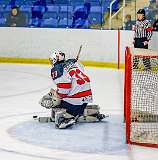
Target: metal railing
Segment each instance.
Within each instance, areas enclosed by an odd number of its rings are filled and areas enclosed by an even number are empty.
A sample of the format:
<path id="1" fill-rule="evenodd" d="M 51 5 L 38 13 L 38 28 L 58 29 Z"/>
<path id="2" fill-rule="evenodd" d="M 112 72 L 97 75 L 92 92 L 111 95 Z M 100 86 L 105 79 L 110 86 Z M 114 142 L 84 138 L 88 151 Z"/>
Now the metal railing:
<path id="1" fill-rule="evenodd" d="M 113 0 L 110 4 L 110 10 L 109 23 L 109 29 L 111 29 L 112 21 L 112 20 L 115 16 L 119 14 L 119 12 L 123 11 L 122 14 L 122 26 L 123 26 L 125 14 L 124 12 L 125 4 L 125 0 L 123 0 L 122 8 L 121 6 L 116 13 L 112 15 L 112 8 L 113 4 L 117 1 L 115 0 Z"/>

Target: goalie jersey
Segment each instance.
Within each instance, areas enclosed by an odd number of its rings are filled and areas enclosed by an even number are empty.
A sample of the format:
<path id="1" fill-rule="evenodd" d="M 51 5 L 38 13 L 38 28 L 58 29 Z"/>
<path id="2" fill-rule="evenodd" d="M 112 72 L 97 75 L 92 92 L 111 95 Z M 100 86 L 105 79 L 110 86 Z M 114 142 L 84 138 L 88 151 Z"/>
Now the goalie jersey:
<path id="1" fill-rule="evenodd" d="M 53 68 L 51 70 L 51 76 L 53 80 L 57 86 L 57 92 L 58 94 L 62 99 L 63 100 L 71 104 L 76 105 L 81 105 L 84 103 L 91 103 L 92 101 L 92 93 L 90 84 L 90 80 L 88 76 L 84 73 L 84 69 L 82 65 L 79 63 L 77 63 L 76 59 L 69 59 L 66 61 L 60 61 L 59 63 L 55 64 Z"/>

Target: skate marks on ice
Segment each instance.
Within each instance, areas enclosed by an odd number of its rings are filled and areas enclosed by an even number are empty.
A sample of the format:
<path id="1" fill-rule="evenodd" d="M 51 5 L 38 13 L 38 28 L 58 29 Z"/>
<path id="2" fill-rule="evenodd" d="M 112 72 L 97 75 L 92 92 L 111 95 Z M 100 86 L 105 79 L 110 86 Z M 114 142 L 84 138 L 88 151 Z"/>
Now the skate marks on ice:
<path id="1" fill-rule="evenodd" d="M 121 121 L 119 116 L 111 116 L 111 117 L 99 123 L 83 123 L 77 124 L 74 126 L 68 129 L 63 130 L 55 129 L 54 123 L 40 123 L 36 121 L 31 120 L 23 122 L 12 127 L 8 129 L 8 132 L 11 137 L 18 140 L 31 144 L 52 149 L 64 150 L 67 151 L 85 153 L 107 154 L 112 155 L 126 155 L 128 151 L 127 145 L 125 143 L 124 131 L 124 127 Z"/>
<path id="2" fill-rule="evenodd" d="M 0 92 L 0 99 L 4 98 L 8 98 L 12 97 L 25 95 L 34 93 L 41 92 L 41 91 L 49 89 L 52 86 L 50 82 L 49 81 L 50 78 L 47 76 L 43 75 L 39 73 L 33 73 L 24 71 L 10 70 L 10 71 L 6 69 L 1 69 L 0 71 L 1 77 L 1 81 L 6 82 L 8 83 L 2 83 L 4 84 L 0 86 L 0 88 L 2 92 Z M 39 88 L 39 83 L 43 84 L 42 83 L 46 81 L 48 81 L 48 84 L 43 87 L 44 86 L 40 86 Z M 5 75 L 7 74 L 11 77 L 14 77 L 14 81 L 12 78 L 8 79 L 9 78 Z M 38 83 L 36 83 L 36 81 L 38 76 Z"/>
<path id="3" fill-rule="evenodd" d="M 107 148 L 104 144 L 107 140 L 103 133 L 101 134 L 97 134 L 98 136 L 102 135 L 102 139 L 99 140 L 99 142 L 93 141 L 97 144 L 93 144 L 93 146 L 97 145 L 100 142 L 105 149 L 101 152 L 98 148 L 98 151 L 89 153 L 90 149 L 82 152 L 83 148 L 82 147 L 82 143 L 86 138 L 82 139 L 82 136 L 87 138 L 86 140 L 91 138 L 95 138 L 96 134 L 94 134 L 92 129 L 87 130 L 85 126 L 79 125 L 73 128 L 68 130 L 64 130 L 65 133 L 60 130 L 56 130 L 52 124 L 47 123 L 42 125 L 36 121 L 32 120 L 32 115 L 40 113 L 28 113 L 16 115 L 12 115 L 4 116 L 0 118 L 0 126 L 1 130 L 0 135 L 0 155 L 4 155 L 6 160 L 7 155 L 8 157 L 11 156 L 9 159 L 16 160 L 20 159 L 27 160 L 38 160 L 42 159 L 47 160 L 45 159 L 58 160 L 90 160 L 88 159 L 100 160 L 104 159 L 105 160 L 113 159 L 114 160 L 118 159 L 118 155 L 122 160 L 128 160 L 127 156 L 123 153 L 113 155 L 117 150 L 121 149 L 113 150 L 111 153 L 107 152 L 102 152 Z M 69 139 L 77 135 L 71 134 L 67 134 L 73 131 L 73 133 L 78 134 L 80 139 L 79 144 L 79 149 L 78 144 L 72 143 L 72 148 L 60 147 L 61 143 L 55 148 L 53 144 L 53 140 L 49 139 L 53 137 L 58 133 L 60 137 L 60 142 L 64 140 L 66 145 L 68 145 Z M 93 127 L 92 125 L 88 127 L 92 127 L 99 130 L 97 132 L 105 131 L 107 126 L 103 127 L 103 130 L 99 128 Z M 92 133 L 88 133 L 92 136 L 83 136 L 88 131 Z M 108 122 L 103 122 L 99 124 L 109 124 L 109 120 Z M 22 158 L 13 158 L 21 155 Z M 48 147 L 48 142 L 53 145 Z M 116 144 L 116 138 L 114 143 Z M 41 144 L 45 142 L 47 144 Z M 121 148 L 119 145 L 117 148 Z M 67 133 L 66 137 L 64 134 Z M 51 134 L 54 136 L 47 135 Z M 89 125 L 88 123 L 84 125 Z M 30 130 L 32 126 L 32 131 Z M 35 137 L 34 142 L 32 142 Z M 110 144 L 113 143 L 109 141 Z M 88 144 L 88 146 L 90 145 L 92 144 Z M 111 146 L 111 150 L 113 149 Z M 35 138 L 37 137 L 40 139 Z M 79 131 L 82 130 L 82 132 Z M 93 124 L 96 125 L 98 124 Z M 112 133 L 115 134 L 117 133 Z M 73 149 L 76 148 L 78 149 Z"/>

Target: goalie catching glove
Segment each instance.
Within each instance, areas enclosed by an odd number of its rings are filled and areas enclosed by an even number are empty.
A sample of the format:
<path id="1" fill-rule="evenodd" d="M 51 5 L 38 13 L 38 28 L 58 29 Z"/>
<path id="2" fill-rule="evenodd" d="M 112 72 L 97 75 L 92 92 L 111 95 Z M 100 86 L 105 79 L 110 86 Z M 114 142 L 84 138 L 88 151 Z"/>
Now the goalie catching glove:
<path id="1" fill-rule="evenodd" d="M 48 109 L 55 107 L 59 105 L 60 105 L 61 100 L 59 96 L 58 95 L 55 90 L 51 89 L 51 90 L 48 94 L 44 95 L 40 101 L 39 102 L 40 105 Z"/>

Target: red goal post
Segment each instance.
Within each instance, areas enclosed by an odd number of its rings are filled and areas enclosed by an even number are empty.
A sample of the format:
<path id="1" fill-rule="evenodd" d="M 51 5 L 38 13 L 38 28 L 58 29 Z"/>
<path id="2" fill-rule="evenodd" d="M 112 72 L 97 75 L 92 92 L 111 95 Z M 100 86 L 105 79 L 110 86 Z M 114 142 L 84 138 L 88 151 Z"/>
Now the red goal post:
<path id="1" fill-rule="evenodd" d="M 129 144 L 134 144 L 152 147 L 158 147 L 158 51 L 156 51 L 145 49 L 137 49 L 126 47 L 125 54 L 125 66 L 124 99 L 124 116 L 126 124 L 126 142 Z"/>

